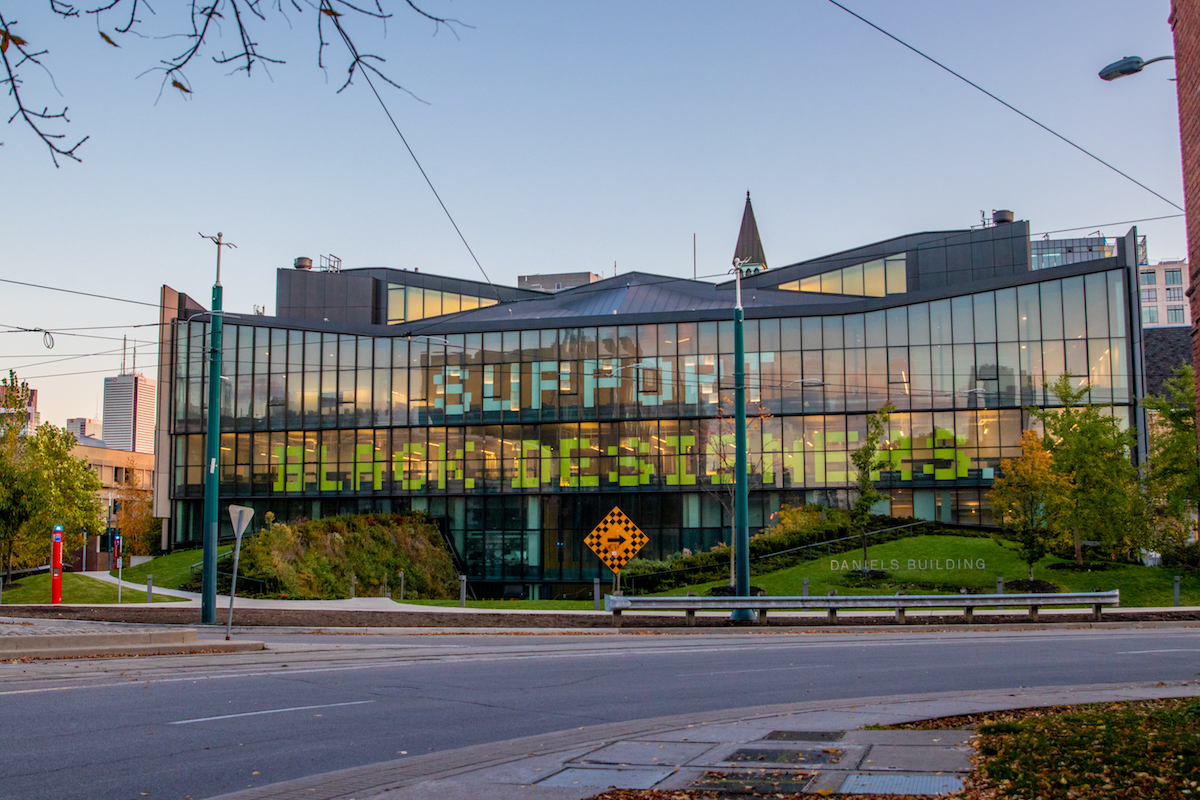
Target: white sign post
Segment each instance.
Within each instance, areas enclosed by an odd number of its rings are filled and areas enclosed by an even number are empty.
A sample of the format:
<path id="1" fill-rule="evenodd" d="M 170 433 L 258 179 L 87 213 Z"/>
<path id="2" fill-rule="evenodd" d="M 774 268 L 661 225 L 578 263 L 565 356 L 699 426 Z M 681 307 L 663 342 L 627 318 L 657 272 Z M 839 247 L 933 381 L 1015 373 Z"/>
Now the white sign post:
<path id="1" fill-rule="evenodd" d="M 231 580 L 230 602 L 226 636 L 226 641 L 230 640 L 238 563 L 240 555 L 240 546 L 243 534 L 248 526 L 254 514 L 254 510 L 249 507 L 234 505 L 229 505 L 229 512 L 235 535 L 235 556 Z"/>

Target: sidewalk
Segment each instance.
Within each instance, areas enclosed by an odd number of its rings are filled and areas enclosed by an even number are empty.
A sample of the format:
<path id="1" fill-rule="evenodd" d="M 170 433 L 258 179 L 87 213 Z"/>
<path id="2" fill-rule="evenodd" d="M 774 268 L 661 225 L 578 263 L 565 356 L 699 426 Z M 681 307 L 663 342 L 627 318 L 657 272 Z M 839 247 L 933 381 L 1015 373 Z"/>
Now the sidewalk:
<path id="1" fill-rule="evenodd" d="M 972 731 L 867 731 L 863 727 L 1006 709 L 1154 698 L 1200 696 L 1199 682 L 1121 684 L 943 693 L 798 703 L 675 716 L 588 727 L 367 765 L 223 795 L 215 800 L 346 800 L 582 800 L 612 788 L 638 789 L 731 788 L 752 784 L 769 793 L 824 793 L 934 794 L 958 791 L 972 768 Z"/>
<path id="2" fill-rule="evenodd" d="M 172 626 L 156 626 L 71 620 L 31 619 L 0 616 L 0 661 L 28 658 L 47 659 L 111 656 L 155 655 L 200 652 L 246 652 L 264 649 L 264 642 L 247 640 L 227 641 L 199 640 L 195 629 Z"/>

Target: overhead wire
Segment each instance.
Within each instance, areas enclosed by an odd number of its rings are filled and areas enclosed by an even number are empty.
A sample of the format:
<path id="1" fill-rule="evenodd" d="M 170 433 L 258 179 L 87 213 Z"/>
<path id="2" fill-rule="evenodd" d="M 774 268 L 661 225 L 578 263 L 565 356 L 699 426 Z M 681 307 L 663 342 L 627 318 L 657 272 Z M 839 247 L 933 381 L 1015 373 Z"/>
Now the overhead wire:
<path id="1" fill-rule="evenodd" d="M 1128 225 L 1143 222 L 1155 221 L 1180 218 L 1186 215 L 1182 214 L 1177 214 L 1131 220 L 1096 224 L 1092 224 L 1070 228 L 1039 232 L 1030 234 L 1032 236 L 1041 236 L 1058 233 L 1071 232 L 1081 230 L 1095 230 L 1100 228 L 1109 227 L 1120 225 Z"/>
<path id="2" fill-rule="evenodd" d="M 437 191 L 382 98 L 370 77 L 369 70 L 362 64 L 366 64 L 341 26 L 337 14 L 329 4 L 329 0 L 321 0 L 321 12 L 329 14 L 333 24 L 356 63 L 360 64 L 360 71 L 412 159 L 476 265 L 495 294 L 498 301 L 503 302 L 502 297 L 473 251 L 462 232 Z"/>
<path id="3" fill-rule="evenodd" d="M 0 278 L 0 282 L 78 295 L 113 301 L 147 306 L 155 308 L 159 308 L 159 304 L 116 297 L 63 288 L 31 283 L 9 279 Z"/>
<path id="4" fill-rule="evenodd" d="M 1159 193 L 1073 141 L 974 82 L 922 51 L 879 26 L 835 0 L 827 0 L 832 4 L 947 72 L 961 80 L 1059 139 L 1084 154 L 1130 181 L 1177 209 L 1184 211 L 1183 207 Z"/>

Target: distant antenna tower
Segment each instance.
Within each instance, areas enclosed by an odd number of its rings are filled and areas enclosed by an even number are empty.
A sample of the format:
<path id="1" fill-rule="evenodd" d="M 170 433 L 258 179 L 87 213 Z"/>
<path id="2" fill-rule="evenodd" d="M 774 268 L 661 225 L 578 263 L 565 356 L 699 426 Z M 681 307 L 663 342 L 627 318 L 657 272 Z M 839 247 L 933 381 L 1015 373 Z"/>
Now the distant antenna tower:
<path id="1" fill-rule="evenodd" d="M 122 375 L 126 375 L 126 350 L 127 336 L 123 336 L 122 357 L 120 373 Z"/>
<path id="2" fill-rule="evenodd" d="M 342 260 L 334 255 L 320 255 L 320 270 L 327 272 L 332 272 L 336 273 L 340 271 Z"/>

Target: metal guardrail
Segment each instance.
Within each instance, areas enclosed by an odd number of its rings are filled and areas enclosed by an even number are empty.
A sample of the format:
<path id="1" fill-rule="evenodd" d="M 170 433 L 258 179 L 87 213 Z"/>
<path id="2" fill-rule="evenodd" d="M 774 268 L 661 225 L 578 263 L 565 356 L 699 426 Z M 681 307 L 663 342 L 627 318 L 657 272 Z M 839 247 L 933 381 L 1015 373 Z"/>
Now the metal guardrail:
<path id="1" fill-rule="evenodd" d="M 1119 589 L 1106 592 L 928 595 L 823 596 L 783 597 L 762 596 L 754 597 L 630 597 L 605 595 L 605 610 L 613 614 L 613 625 L 620 628 L 622 612 L 628 610 L 682 610 L 686 612 L 688 626 L 695 625 L 695 611 L 746 609 L 757 611 L 759 624 L 765 624 L 768 609 L 827 610 L 829 623 L 836 623 L 838 609 L 894 609 L 897 624 L 905 624 L 905 610 L 911 608 L 963 608 L 965 622 L 972 623 L 975 608 L 1027 607 L 1031 621 L 1038 621 L 1038 608 L 1049 606 L 1092 606 L 1093 619 L 1100 622 L 1103 606 L 1119 606 Z"/>

